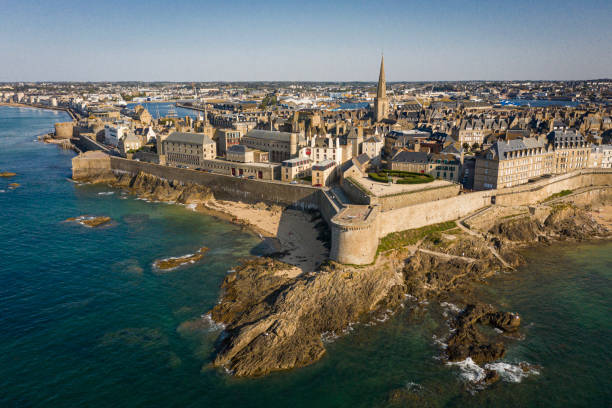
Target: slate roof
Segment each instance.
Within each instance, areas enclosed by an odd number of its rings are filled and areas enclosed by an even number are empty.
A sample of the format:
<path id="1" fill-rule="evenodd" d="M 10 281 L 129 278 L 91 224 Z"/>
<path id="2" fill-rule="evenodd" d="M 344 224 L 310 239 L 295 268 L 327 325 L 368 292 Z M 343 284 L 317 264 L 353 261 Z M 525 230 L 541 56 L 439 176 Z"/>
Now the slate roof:
<path id="1" fill-rule="evenodd" d="M 536 138 L 525 138 L 523 139 L 515 139 L 507 141 L 498 141 L 493 144 L 490 149 L 499 160 L 505 160 L 509 158 L 508 153 L 517 151 L 521 151 L 529 149 L 542 148 L 544 147 L 544 143 Z"/>
<path id="2" fill-rule="evenodd" d="M 396 154 L 392 159 L 393 162 L 416 163 L 428 163 L 428 154 L 425 152 L 419 152 L 401 151 Z"/>
<path id="3" fill-rule="evenodd" d="M 183 143 L 201 145 L 210 144 L 214 144 L 215 142 L 209 138 L 209 137 L 202 133 L 178 132 L 173 132 L 164 140 L 168 142 Z"/>
<path id="4" fill-rule="evenodd" d="M 259 139 L 274 140 L 290 143 L 291 133 L 289 132 L 285 132 L 275 131 L 256 129 L 251 129 L 246 135 L 246 137 L 250 137 Z"/>

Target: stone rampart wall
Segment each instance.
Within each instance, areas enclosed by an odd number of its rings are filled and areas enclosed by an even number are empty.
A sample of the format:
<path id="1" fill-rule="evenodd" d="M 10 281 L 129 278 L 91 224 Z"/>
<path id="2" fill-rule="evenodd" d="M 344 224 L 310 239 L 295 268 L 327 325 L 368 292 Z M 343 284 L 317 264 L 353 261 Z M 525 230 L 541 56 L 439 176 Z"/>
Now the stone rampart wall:
<path id="1" fill-rule="evenodd" d="M 432 224 L 459 219 L 489 204 L 490 204 L 491 191 L 483 191 L 467 194 L 463 194 L 453 197 L 430 202 L 426 202 L 392 210 L 383 212 L 379 218 L 379 237 L 383 237 L 390 233 L 417 228 Z"/>
<path id="2" fill-rule="evenodd" d="M 515 187 L 500 190 L 496 190 L 495 204 L 500 205 L 527 205 L 536 203 L 544 200 L 556 193 L 566 190 L 573 190 L 587 186 L 600 185 L 612 185 L 612 172 L 608 172 L 594 169 L 587 169 L 553 177 L 536 182 Z"/>
<path id="3" fill-rule="evenodd" d="M 456 184 L 434 188 L 427 188 L 426 184 L 423 185 L 423 190 L 392 195 L 387 196 L 377 197 L 376 201 L 380 205 L 383 212 L 400 208 L 420 203 L 434 201 L 456 196 L 459 194 L 460 189 L 460 185 Z"/>
<path id="4" fill-rule="evenodd" d="M 183 183 L 195 183 L 207 186 L 212 190 L 215 197 L 220 199 L 237 200 L 254 203 L 262 201 L 268 203 L 289 206 L 300 209 L 319 209 L 319 197 L 320 189 L 304 185 L 291 185 L 286 183 L 240 178 L 188 169 L 177 168 L 150 163 L 140 162 L 111 156 L 111 167 L 114 172 L 136 174 L 141 171 L 168 180 L 176 180 Z"/>
<path id="5" fill-rule="evenodd" d="M 372 196 L 370 196 L 364 192 L 356 185 L 349 179 L 342 179 L 341 182 L 342 189 L 351 202 L 355 204 L 368 205 L 372 203 Z"/>
<path id="6" fill-rule="evenodd" d="M 320 189 L 319 200 L 319 210 L 322 216 L 329 225 L 331 220 L 341 209 L 336 205 L 331 197 L 327 193 Z"/>

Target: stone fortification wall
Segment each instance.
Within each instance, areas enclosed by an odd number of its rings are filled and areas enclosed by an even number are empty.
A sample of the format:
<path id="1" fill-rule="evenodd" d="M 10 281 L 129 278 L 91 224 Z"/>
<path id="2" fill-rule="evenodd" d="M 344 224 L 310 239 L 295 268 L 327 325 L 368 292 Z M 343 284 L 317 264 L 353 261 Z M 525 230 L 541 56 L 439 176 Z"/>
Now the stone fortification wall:
<path id="1" fill-rule="evenodd" d="M 188 169 L 177 168 L 150 163 L 140 162 L 111 156 L 111 167 L 114 172 L 136 174 L 141 171 L 167 180 L 175 180 L 185 183 L 189 182 L 201 184 L 210 188 L 218 199 L 238 200 L 248 202 L 257 202 L 261 201 L 273 204 L 284 205 L 300 209 L 318 209 L 320 201 L 319 197 L 320 189 L 305 185 L 292 185 L 285 183 L 269 181 L 253 180 L 246 178 L 240 178 Z"/>
<path id="2" fill-rule="evenodd" d="M 495 204 L 500 205 L 527 205 L 542 201 L 554 194 L 564 190 L 574 190 L 583 187 L 597 185 L 612 185 L 612 172 L 603 170 L 591 169 L 585 169 L 553 177 L 536 182 L 515 187 L 498 190 L 490 190 L 495 192 Z"/>
<path id="3" fill-rule="evenodd" d="M 379 237 L 383 237 L 389 233 L 422 227 L 427 225 L 459 219 L 490 204 L 491 200 L 491 191 L 483 191 L 467 194 L 463 194 L 449 198 L 430 202 L 425 202 L 388 211 L 382 212 L 379 218 Z"/>
<path id="4" fill-rule="evenodd" d="M 72 178 L 75 180 L 88 180 L 108 176 L 112 176 L 111 171 L 110 156 L 101 152 L 91 151 L 81 154 L 80 154 L 72 159 Z"/>
<path id="5" fill-rule="evenodd" d="M 72 143 L 76 146 L 82 151 L 101 151 L 108 152 L 108 148 L 105 147 L 94 141 L 92 138 L 94 135 L 90 133 L 81 133 L 72 139 Z"/>
<path id="6" fill-rule="evenodd" d="M 326 191 L 320 189 L 319 199 L 320 197 L 319 204 L 319 210 L 322 216 L 329 225 L 331 220 L 340 210 L 340 209 Z"/>
<path id="7" fill-rule="evenodd" d="M 456 184 L 452 184 L 440 187 L 428 188 L 425 183 L 422 190 L 412 192 L 400 193 L 393 195 L 378 197 L 377 196 L 376 201 L 381 207 L 382 211 L 388 211 L 420 203 L 434 201 L 456 196 L 459 194 L 460 189 L 460 185 Z"/>
<path id="8" fill-rule="evenodd" d="M 350 178 L 340 180 L 342 189 L 351 202 L 355 204 L 368 205 L 372 203 L 373 197 L 365 193 L 359 186 L 354 183 Z"/>
<path id="9" fill-rule="evenodd" d="M 368 214 L 364 221 L 353 224 L 342 221 L 343 210 L 334 218 L 330 224 L 332 234 L 330 256 L 332 260 L 345 264 L 351 264 L 360 265 L 372 263 L 375 259 L 378 247 L 379 235 L 377 231 L 378 223 L 380 217 L 379 208 L 376 206 L 368 208 Z"/>
<path id="10" fill-rule="evenodd" d="M 58 139 L 69 139 L 73 137 L 74 129 L 74 123 L 72 122 L 61 122 L 59 123 L 55 123 L 55 138 Z"/>

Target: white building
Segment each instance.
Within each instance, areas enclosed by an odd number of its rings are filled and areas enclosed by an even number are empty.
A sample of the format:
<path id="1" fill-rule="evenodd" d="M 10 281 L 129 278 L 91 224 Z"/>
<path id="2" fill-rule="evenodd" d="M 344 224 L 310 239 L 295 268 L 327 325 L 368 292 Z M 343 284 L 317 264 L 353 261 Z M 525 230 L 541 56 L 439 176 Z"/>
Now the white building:
<path id="1" fill-rule="evenodd" d="M 123 139 L 129 130 L 129 127 L 123 124 L 117 124 L 111 125 L 107 124 L 104 129 L 105 133 L 105 143 L 113 146 L 118 147 L 119 141 Z"/>
<path id="2" fill-rule="evenodd" d="M 594 168 L 599 168 L 608 169 L 612 168 L 612 145 L 601 145 L 599 146 L 593 146 L 589 158 L 589 167 Z"/>
<path id="3" fill-rule="evenodd" d="M 375 135 L 370 137 L 363 141 L 362 146 L 362 152 L 368 155 L 371 159 L 375 159 L 380 158 L 381 153 L 384 143 L 381 137 Z"/>
<path id="4" fill-rule="evenodd" d="M 333 161 L 339 166 L 342 162 L 342 149 L 339 138 L 334 138 L 327 136 L 313 136 L 310 140 L 309 146 L 301 149 L 299 156 L 303 158 L 309 158 L 314 164 L 329 160 Z"/>

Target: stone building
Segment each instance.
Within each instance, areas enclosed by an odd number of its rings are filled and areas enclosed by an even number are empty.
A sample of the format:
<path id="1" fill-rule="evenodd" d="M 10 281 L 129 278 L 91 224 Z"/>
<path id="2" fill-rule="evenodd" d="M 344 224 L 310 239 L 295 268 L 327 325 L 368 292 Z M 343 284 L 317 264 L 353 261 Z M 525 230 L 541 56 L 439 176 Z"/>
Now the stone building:
<path id="1" fill-rule="evenodd" d="M 483 190 L 510 187 L 526 183 L 530 180 L 536 179 L 545 175 L 551 174 L 554 164 L 554 152 L 543 141 L 535 138 L 526 138 L 507 141 L 499 141 L 495 143 L 480 156 L 476 158 L 474 173 L 474 190 Z"/>
<path id="2" fill-rule="evenodd" d="M 311 174 L 312 165 L 312 161 L 308 158 L 303 157 L 299 157 L 283 161 L 281 171 L 281 181 L 289 182 L 297 178 L 305 177 Z"/>
<path id="3" fill-rule="evenodd" d="M 334 138 L 327 136 L 317 136 L 310 138 L 310 145 L 300 150 L 300 157 L 309 158 L 314 163 L 318 163 L 325 160 L 332 160 L 338 165 L 342 163 L 343 159 L 342 147 L 341 147 L 339 138 Z"/>
<path id="4" fill-rule="evenodd" d="M 461 165 L 460 160 L 453 155 L 449 154 L 438 154 L 422 152 L 401 151 L 394 156 L 391 161 L 391 170 L 403 171 L 416 173 L 427 174 L 439 179 L 444 179 L 449 181 L 458 182 L 460 175 Z"/>
<path id="5" fill-rule="evenodd" d="M 233 145 L 227 150 L 226 155 L 226 159 L 229 161 L 245 163 L 257 163 L 268 162 L 269 153 L 267 152 L 249 148 L 244 145 Z"/>
<path id="6" fill-rule="evenodd" d="M 552 173 L 557 174 L 561 174 L 587 167 L 591 149 L 589 144 L 580 132 L 573 130 L 567 130 L 565 131 L 554 131 L 549 133 L 547 137 L 549 145 L 553 148 L 554 154 Z"/>
<path id="7" fill-rule="evenodd" d="M 384 143 L 382 139 L 379 136 L 375 135 L 366 139 L 362 144 L 362 149 L 363 153 L 368 155 L 370 159 L 376 159 L 380 158 L 381 153 Z"/>
<path id="8" fill-rule="evenodd" d="M 213 138 L 217 143 L 217 152 L 219 156 L 224 156 L 229 148 L 240 143 L 242 135 L 240 131 L 233 129 L 217 129 Z"/>
<path id="9" fill-rule="evenodd" d="M 324 186 L 329 186 L 335 179 L 337 166 L 336 162 L 330 160 L 326 160 L 318 163 L 312 166 L 312 185 L 317 187 Z"/>
<path id="10" fill-rule="evenodd" d="M 602 145 L 598 146 L 593 146 L 589 158 L 589 163 L 588 167 L 593 168 L 599 168 L 608 169 L 612 168 L 612 145 Z"/>
<path id="11" fill-rule="evenodd" d="M 242 139 L 241 143 L 248 147 L 259 150 L 266 151 L 269 153 L 269 161 L 278 163 L 298 156 L 298 152 L 300 139 L 297 133 L 282 132 L 256 129 L 252 129 Z"/>
<path id="12" fill-rule="evenodd" d="M 170 165 L 178 165 L 197 168 L 202 166 L 203 160 L 210 160 L 216 158 L 216 145 L 212 139 L 205 135 L 200 133 L 174 132 L 162 141 L 162 153 L 165 158 L 165 162 Z"/>

